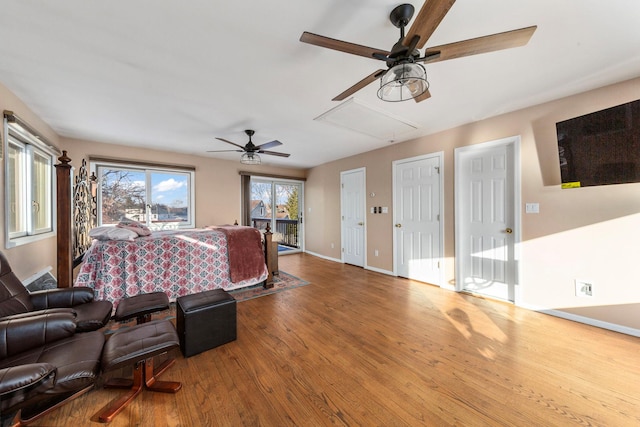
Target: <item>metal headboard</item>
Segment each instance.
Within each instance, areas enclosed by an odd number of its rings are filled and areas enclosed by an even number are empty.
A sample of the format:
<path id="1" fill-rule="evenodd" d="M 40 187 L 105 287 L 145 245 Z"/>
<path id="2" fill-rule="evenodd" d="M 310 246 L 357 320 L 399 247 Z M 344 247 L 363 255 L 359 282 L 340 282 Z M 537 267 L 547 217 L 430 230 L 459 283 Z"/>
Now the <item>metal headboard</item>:
<path id="1" fill-rule="evenodd" d="M 96 191 L 97 179 L 94 173 L 90 177 L 87 168 L 87 163 L 84 158 L 80 167 L 74 181 L 73 191 L 72 236 L 72 245 L 73 264 L 75 268 L 82 261 L 82 257 L 91 245 L 92 241 L 89 235 L 89 231 L 96 226 L 97 216 L 97 206 Z"/>

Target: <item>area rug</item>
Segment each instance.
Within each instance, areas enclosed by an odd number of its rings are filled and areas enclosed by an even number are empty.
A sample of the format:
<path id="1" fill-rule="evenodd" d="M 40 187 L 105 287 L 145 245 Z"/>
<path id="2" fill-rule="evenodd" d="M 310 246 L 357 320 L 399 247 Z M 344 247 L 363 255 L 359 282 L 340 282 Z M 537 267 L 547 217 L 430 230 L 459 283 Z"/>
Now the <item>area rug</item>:
<path id="1" fill-rule="evenodd" d="M 279 275 L 274 275 L 274 286 L 266 290 L 261 284 L 236 290 L 228 291 L 238 303 L 244 301 L 308 285 L 310 282 L 304 280 L 280 270 Z M 116 322 L 112 320 L 103 328 L 104 334 L 110 334 L 118 330 L 133 326 L 137 323 L 133 319 L 126 322 Z M 152 320 L 170 319 L 175 319 L 176 315 L 176 307 L 175 303 L 171 303 L 168 310 L 163 311 L 151 314 Z"/>
<path id="2" fill-rule="evenodd" d="M 297 277 L 282 271 L 280 271 L 278 275 L 274 275 L 274 285 L 271 289 L 266 289 L 261 285 L 257 285 L 236 290 L 228 291 L 238 302 L 260 297 L 283 291 L 292 289 L 309 284 L 310 283 Z"/>

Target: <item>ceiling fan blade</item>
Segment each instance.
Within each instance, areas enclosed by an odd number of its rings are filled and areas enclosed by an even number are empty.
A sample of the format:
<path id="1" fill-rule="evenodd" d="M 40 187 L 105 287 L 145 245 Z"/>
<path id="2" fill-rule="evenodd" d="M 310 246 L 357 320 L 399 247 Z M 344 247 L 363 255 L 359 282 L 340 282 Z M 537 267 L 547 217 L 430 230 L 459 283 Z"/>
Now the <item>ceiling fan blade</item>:
<path id="1" fill-rule="evenodd" d="M 377 53 L 376 52 L 373 56 L 374 60 L 375 59 L 381 60 L 386 62 L 389 61 L 393 61 L 393 58 L 388 57 L 388 56 Z"/>
<path id="2" fill-rule="evenodd" d="M 424 55 L 429 58 L 424 62 L 436 62 L 495 51 L 517 47 L 526 45 L 538 26 L 533 26 L 519 29 L 476 38 L 433 47 L 427 48 Z M 432 59 L 428 56 L 440 52 L 439 56 Z"/>
<path id="3" fill-rule="evenodd" d="M 406 46 L 410 45 L 415 34 L 420 37 L 416 46 L 418 49 L 422 49 L 431 36 L 455 2 L 455 0 L 426 0 L 417 16 L 402 43 Z"/>
<path id="4" fill-rule="evenodd" d="M 263 149 L 270 148 L 281 145 L 283 144 L 280 141 L 276 140 L 269 142 L 257 146 L 258 149 Z"/>
<path id="5" fill-rule="evenodd" d="M 415 60 L 417 62 L 429 63 L 433 62 L 437 62 L 440 58 L 440 51 L 434 51 L 436 50 L 428 51 L 428 48 L 426 52 L 425 50 L 425 56 L 422 57 Z"/>
<path id="6" fill-rule="evenodd" d="M 205 152 L 208 152 L 212 153 L 221 152 L 243 152 L 246 150 L 209 150 Z"/>
<path id="7" fill-rule="evenodd" d="M 273 155 L 276 156 L 285 157 L 289 157 L 290 155 L 290 154 L 278 152 L 262 150 L 258 150 L 257 152 L 261 154 Z"/>
<path id="8" fill-rule="evenodd" d="M 380 54 L 387 56 L 391 53 L 385 50 L 377 49 L 365 46 L 347 42 L 307 32 L 303 32 L 302 36 L 300 37 L 300 41 L 310 44 L 343 52 L 361 56 L 374 59 L 374 54 Z"/>
<path id="9" fill-rule="evenodd" d="M 407 53 L 410 55 L 412 55 L 420 39 L 420 36 L 416 35 L 410 40 L 410 41 L 408 45 L 407 46 Z"/>
<path id="10" fill-rule="evenodd" d="M 388 70 L 379 69 L 363 79 L 331 100 L 336 101 L 341 101 L 356 92 L 368 85 L 374 81 L 380 78 Z"/>
<path id="11" fill-rule="evenodd" d="M 427 99 L 431 97 L 429 90 L 427 90 L 422 94 L 414 99 L 416 103 L 420 102 Z"/>
<path id="12" fill-rule="evenodd" d="M 245 147 L 241 145 L 235 143 L 222 138 L 216 137 L 216 139 L 220 140 L 227 143 L 231 144 L 240 148 L 244 151 Z"/>

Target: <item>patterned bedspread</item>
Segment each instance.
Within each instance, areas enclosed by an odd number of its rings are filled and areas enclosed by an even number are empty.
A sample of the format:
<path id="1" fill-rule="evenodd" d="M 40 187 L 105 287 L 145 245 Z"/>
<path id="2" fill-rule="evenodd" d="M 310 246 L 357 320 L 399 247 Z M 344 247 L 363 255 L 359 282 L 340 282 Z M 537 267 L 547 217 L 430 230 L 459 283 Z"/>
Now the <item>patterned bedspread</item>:
<path id="1" fill-rule="evenodd" d="M 151 236 L 139 237 L 133 241 L 95 241 L 85 255 L 84 260 L 74 286 L 88 286 L 95 290 L 96 299 L 112 301 L 116 306 L 120 299 L 143 293 L 165 291 L 171 301 L 181 296 L 218 288 L 229 290 L 257 284 L 267 278 L 266 265 L 262 274 L 258 277 L 233 283 L 230 278 L 227 241 L 224 234 L 217 230 L 173 230 L 169 231 L 154 232 Z"/>

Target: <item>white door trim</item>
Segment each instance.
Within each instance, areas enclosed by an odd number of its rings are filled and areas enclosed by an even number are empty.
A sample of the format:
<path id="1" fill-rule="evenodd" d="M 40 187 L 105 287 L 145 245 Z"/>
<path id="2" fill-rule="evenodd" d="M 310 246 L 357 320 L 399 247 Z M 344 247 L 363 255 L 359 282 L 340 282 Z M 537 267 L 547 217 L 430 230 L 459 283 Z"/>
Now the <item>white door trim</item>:
<path id="1" fill-rule="evenodd" d="M 393 218 L 392 227 L 397 223 L 396 212 L 398 212 L 396 198 L 397 194 L 396 187 L 396 169 L 398 165 L 405 163 L 426 159 L 437 158 L 439 169 L 439 216 L 440 214 L 439 229 L 440 238 L 439 245 L 440 263 L 439 282 L 433 284 L 445 288 L 445 275 L 444 238 L 444 222 L 445 217 L 444 212 L 444 151 L 437 152 L 398 160 L 392 161 L 392 188 L 393 212 Z M 397 234 L 392 228 L 393 237 L 393 275 L 398 276 L 398 260 L 397 251 L 398 247 Z"/>
<path id="2" fill-rule="evenodd" d="M 344 206 L 343 199 L 344 195 L 343 180 L 344 175 L 360 172 L 363 174 L 363 185 L 361 194 L 363 194 L 362 203 L 362 211 L 364 216 L 363 237 L 363 268 L 367 266 L 367 222 L 366 218 L 367 214 L 366 205 L 366 182 L 366 167 L 349 170 L 340 172 L 340 200 L 341 206 L 340 210 L 341 220 L 341 262 L 345 263 L 344 251 L 345 239 L 344 214 Z"/>
<path id="3" fill-rule="evenodd" d="M 455 195 L 455 210 L 454 214 L 455 228 L 455 290 L 459 292 L 463 290 L 463 285 L 461 280 L 458 279 L 462 277 L 462 254 L 460 253 L 461 243 L 461 239 L 465 237 L 461 235 L 461 214 L 460 207 L 464 206 L 464 202 L 461 198 L 461 193 L 460 189 L 461 181 L 461 170 L 460 168 L 461 156 L 471 151 L 488 149 L 500 146 L 512 146 L 513 150 L 513 166 L 514 170 L 513 201 L 514 225 L 513 229 L 514 243 L 513 277 L 514 281 L 514 303 L 519 306 L 521 299 L 521 275 L 520 271 L 521 257 L 520 253 L 521 231 L 521 175 L 520 152 L 521 139 L 519 135 L 514 136 L 458 148 L 454 149 Z"/>

